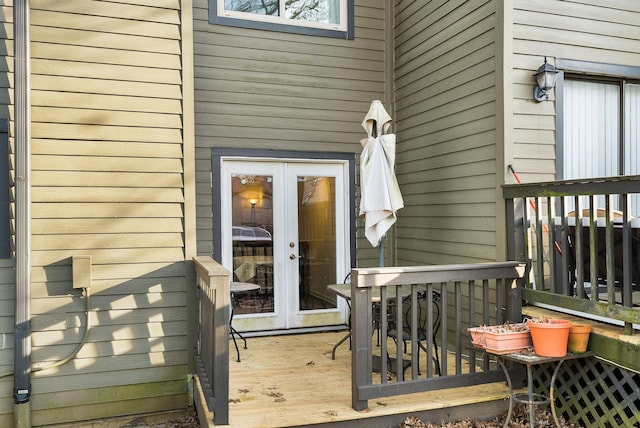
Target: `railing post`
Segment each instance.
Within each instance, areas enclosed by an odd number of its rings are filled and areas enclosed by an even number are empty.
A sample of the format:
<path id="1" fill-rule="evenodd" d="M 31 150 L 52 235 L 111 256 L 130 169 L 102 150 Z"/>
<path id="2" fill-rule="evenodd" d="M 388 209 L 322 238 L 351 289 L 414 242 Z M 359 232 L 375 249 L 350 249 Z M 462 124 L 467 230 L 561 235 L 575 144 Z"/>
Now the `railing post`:
<path id="1" fill-rule="evenodd" d="M 513 279 L 506 278 L 503 280 L 505 289 L 505 315 L 506 321 L 513 323 L 520 322 L 522 321 L 522 290 L 524 287 L 524 277 Z"/>
<path id="2" fill-rule="evenodd" d="M 229 413 L 229 334 L 230 304 L 229 277 L 211 277 L 212 284 L 216 285 L 212 288 L 215 295 L 213 313 L 213 339 L 214 347 L 212 380 L 215 393 L 214 414 L 214 418 L 216 425 L 228 425 Z"/>
<path id="3" fill-rule="evenodd" d="M 200 286 L 199 346 L 198 352 L 196 356 L 196 371 L 200 380 L 206 396 L 207 405 L 214 414 L 214 421 L 216 425 L 228 425 L 229 415 L 229 342 L 230 294 L 229 290 L 230 282 L 230 273 L 210 257 L 196 256 L 193 264 Z"/>
<path id="4" fill-rule="evenodd" d="M 352 408 L 359 411 L 368 409 L 368 400 L 361 400 L 359 397 L 359 390 L 361 386 L 366 386 L 372 384 L 372 345 L 370 329 L 372 325 L 371 294 L 371 287 L 358 288 L 359 279 L 358 270 L 354 269 L 351 276 L 351 291 L 352 353 Z"/>
<path id="5" fill-rule="evenodd" d="M 507 235 L 506 236 L 506 260 L 525 260 L 522 258 L 516 258 L 516 240 L 519 235 L 518 230 L 520 229 L 516 226 L 514 198 L 509 198 L 505 200 Z"/>

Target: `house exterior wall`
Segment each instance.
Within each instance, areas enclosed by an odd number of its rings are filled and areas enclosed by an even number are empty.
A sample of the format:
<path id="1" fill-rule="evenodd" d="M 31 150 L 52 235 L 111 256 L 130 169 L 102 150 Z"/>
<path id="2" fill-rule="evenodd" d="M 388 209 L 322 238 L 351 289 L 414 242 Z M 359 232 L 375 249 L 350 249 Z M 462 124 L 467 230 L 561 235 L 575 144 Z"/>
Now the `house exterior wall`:
<path id="1" fill-rule="evenodd" d="M 360 125 L 373 99 L 386 100 L 389 78 L 385 33 L 388 29 L 387 1 L 355 1 L 355 39 L 350 40 L 214 25 L 208 22 L 208 0 L 195 0 L 194 5 L 194 22 L 197 218 L 198 254 L 211 254 L 213 248 L 211 186 L 211 147 L 360 153 L 359 140 L 367 135 Z M 377 250 L 357 254 L 363 260 L 377 258 Z M 363 234 L 359 233 L 359 243 L 363 243 Z"/>
<path id="2" fill-rule="evenodd" d="M 189 16 L 190 3 L 176 0 L 137 0 L 110 2 L 83 0 L 68 2 L 30 0 L 32 220 L 31 259 L 32 364 L 31 422 L 35 425 L 80 421 L 111 416 L 188 408 L 189 347 L 187 341 L 187 258 L 191 257 L 184 238 L 190 234 L 185 204 L 184 152 L 189 153 L 182 116 L 190 96 L 183 94 L 184 47 L 181 13 Z M 41 366 L 64 359 L 81 340 L 86 325 L 84 296 L 73 287 L 71 257 L 90 254 L 93 263 L 88 340 L 73 360 L 55 369 L 37 371 Z M 0 261 L 0 307 L 9 309 L 0 316 L 0 336 L 11 344 L 1 350 L 1 369 L 12 369 L 12 320 L 3 315 L 13 313 L 13 300 L 5 290 L 14 287 L 12 270 L 7 261 Z M 0 379 L 0 426 L 13 426 L 12 376 Z M 4 25 L 5 66 L 13 70 L 11 27 Z M 5 5 L 3 19 L 11 22 L 12 7 Z M 10 91 L 2 109 L 11 112 Z"/>
<path id="3" fill-rule="evenodd" d="M 547 181 L 555 179 L 556 111 L 556 90 L 551 91 L 549 102 L 538 103 L 532 100 L 533 74 L 547 56 L 550 63 L 555 64 L 558 58 L 632 66 L 640 66 L 640 41 L 638 24 L 640 20 L 640 4 L 635 0 L 617 1 L 601 1 L 593 0 L 565 1 L 553 0 L 544 2 L 544 6 L 524 0 L 513 0 L 513 78 L 511 83 L 513 90 L 513 162 L 524 182 Z"/>
<path id="4" fill-rule="evenodd" d="M 398 2 L 395 11 L 395 75 L 396 119 L 398 140 L 397 171 L 406 206 L 399 213 L 397 236 L 397 265 L 463 263 L 501 260 L 498 253 L 496 217 L 501 204 L 495 184 L 502 179 L 497 162 L 503 149 L 498 135 L 497 124 L 498 92 L 496 88 L 501 63 L 499 54 L 501 33 L 498 29 L 496 3 L 490 0 L 473 2 L 440 0 L 433 2 Z"/>
<path id="5" fill-rule="evenodd" d="M 524 0 L 467 2 L 461 1 L 402 2 L 395 5 L 395 74 L 394 79 L 398 144 L 397 171 L 406 206 L 399 213 L 397 236 L 397 264 L 437 264 L 502 260 L 505 256 L 505 222 L 500 185 L 517 181 L 506 166 L 512 164 L 523 182 L 556 180 L 556 92 L 552 90 L 549 102 L 538 103 L 532 99 L 533 75 L 547 55 L 551 63 L 564 59 L 632 66 L 640 65 L 640 41 L 637 34 L 640 8 L 635 1 L 612 2 L 551 0 L 544 2 L 544 7 Z"/>

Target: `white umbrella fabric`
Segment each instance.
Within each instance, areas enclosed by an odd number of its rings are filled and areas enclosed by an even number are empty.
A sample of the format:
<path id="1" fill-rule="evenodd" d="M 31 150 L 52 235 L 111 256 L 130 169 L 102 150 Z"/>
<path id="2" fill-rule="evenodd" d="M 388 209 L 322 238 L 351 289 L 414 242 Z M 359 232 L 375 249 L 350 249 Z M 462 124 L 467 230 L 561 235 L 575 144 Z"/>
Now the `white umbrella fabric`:
<path id="1" fill-rule="evenodd" d="M 376 247 L 390 227 L 396 222 L 396 211 L 404 207 L 404 203 L 395 174 L 395 154 L 396 138 L 395 134 L 387 134 L 391 124 L 391 119 L 380 100 L 374 100 L 362 123 L 362 127 L 366 130 L 368 137 L 360 141 L 363 147 L 360 164 L 361 192 L 360 208 L 359 215 L 365 217 L 365 235 L 371 244 Z M 381 266 L 384 259 L 381 245 Z"/>

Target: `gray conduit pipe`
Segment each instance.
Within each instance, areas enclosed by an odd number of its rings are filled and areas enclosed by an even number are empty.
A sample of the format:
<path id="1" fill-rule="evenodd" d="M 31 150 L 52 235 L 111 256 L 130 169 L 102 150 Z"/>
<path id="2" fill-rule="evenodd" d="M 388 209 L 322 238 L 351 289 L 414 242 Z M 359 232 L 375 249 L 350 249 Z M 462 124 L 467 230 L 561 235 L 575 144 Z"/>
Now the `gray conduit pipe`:
<path id="1" fill-rule="evenodd" d="M 15 229 L 15 245 L 16 251 L 15 271 L 16 293 L 15 300 L 14 363 L 14 426 L 21 428 L 31 426 L 30 396 L 31 392 L 30 372 L 31 358 L 30 288 L 31 282 L 31 250 L 30 237 L 31 233 L 30 210 L 31 197 L 30 188 L 30 99 L 29 0 L 17 0 L 13 2 L 14 50 L 15 145 L 15 204 L 16 208 Z"/>
<path id="2" fill-rule="evenodd" d="M 61 366 L 69 361 L 74 358 L 87 341 L 89 333 L 91 327 L 90 316 L 90 288 L 84 288 L 86 308 L 86 327 L 82 339 L 71 354 L 59 361 L 44 366 L 33 368 L 31 372 L 37 372 L 42 371 Z"/>
<path id="3" fill-rule="evenodd" d="M 31 373 L 42 371 L 61 366 L 69 361 L 74 358 L 87 341 L 91 327 L 90 316 L 90 292 L 89 288 L 84 288 L 86 308 L 86 322 L 85 326 L 86 326 L 81 342 L 77 345 L 73 352 L 63 359 L 59 361 L 43 366 L 31 368 Z M 0 378 L 6 377 L 14 374 L 13 370 L 8 372 L 0 373 Z"/>

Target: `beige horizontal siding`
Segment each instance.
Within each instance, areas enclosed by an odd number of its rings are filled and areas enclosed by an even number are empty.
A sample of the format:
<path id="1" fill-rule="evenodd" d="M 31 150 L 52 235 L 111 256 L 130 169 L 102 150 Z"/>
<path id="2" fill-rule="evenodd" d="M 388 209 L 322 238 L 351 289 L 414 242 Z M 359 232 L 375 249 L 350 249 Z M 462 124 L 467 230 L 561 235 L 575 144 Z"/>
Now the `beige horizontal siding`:
<path id="1" fill-rule="evenodd" d="M 94 248 L 103 249 L 138 248 L 147 248 L 176 246 L 182 248 L 181 241 L 181 234 L 177 233 L 157 232 L 153 233 L 118 234 L 118 236 L 108 235 L 83 234 L 65 235 L 57 235 L 53 233 L 31 237 L 34 248 L 40 248 L 48 250 L 69 250 L 69 255 L 74 250 L 89 250 Z"/>
<path id="2" fill-rule="evenodd" d="M 61 61 L 55 58 L 49 58 L 41 59 L 35 58 L 31 60 L 31 67 L 32 73 L 38 74 L 48 73 L 52 75 L 70 76 L 88 78 L 101 78 L 116 82 L 123 80 L 128 80 L 132 82 L 148 82 L 168 84 L 181 84 L 181 76 L 170 69 L 154 68 L 152 73 L 148 67 L 142 66 L 121 65 L 113 64 L 102 64 L 98 68 L 94 64 L 81 61 Z"/>
<path id="3" fill-rule="evenodd" d="M 47 154 L 34 154 L 32 164 L 34 171 L 42 170 L 49 171 L 55 170 L 72 171 L 81 171 L 85 170 L 94 171 L 111 171 L 115 173 L 119 173 L 124 171 L 131 172 L 155 172 L 164 171 L 170 173 L 181 172 L 181 166 L 180 159 L 150 158 L 149 159 L 135 158 L 111 157 L 75 156 L 59 156 L 61 155 L 50 156 Z M 68 185 L 74 185 L 82 186 L 83 182 L 79 181 L 75 183 L 69 181 Z M 141 187 L 145 187 L 143 183 L 139 183 Z"/>
<path id="4" fill-rule="evenodd" d="M 398 212 L 397 231 L 397 248 L 398 264 L 437 264 L 496 260 L 496 158 L 497 154 L 496 119 L 496 4 L 492 1 L 472 2 L 439 0 L 426 3 L 418 2 L 398 3 L 395 10 L 396 28 L 396 83 L 397 174 L 406 206 Z"/>
<path id="5" fill-rule="evenodd" d="M 155 396 L 160 388 L 166 393 L 176 395 L 180 393 L 179 382 L 156 383 L 156 384 L 142 381 L 135 386 L 120 387 L 116 389 L 112 388 L 101 388 L 89 385 L 88 387 L 77 392 L 66 392 L 72 400 L 79 403 L 83 408 L 92 407 L 95 403 L 100 408 L 100 402 L 106 399 L 109 395 L 113 395 L 115 391 L 119 401 L 142 399 Z M 41 402 L 50 402 L 53 404 L 64 404 L 65 398 L 59 394 L 48 393 Z M 45 422 L 51 423 L 55 420 L 60 421 L 60 416 L 50 411 L 50 416 L 54 418 Z M 148 371 L 140 375 L 153 374 Z M 43 407 L 38 402 L 38 407 Z M 174 408 L 172 406 L 167 408 Z"/>
<path id="6" fill-rule="evenodd" d="M 75 358 L 62 367 L 33 373 L 32 420 L 33 424 L 70 422 L 128 414 L 186 408 L 188 398 L 186 380 L 188 361 L 184 226 L 183 116 L 181 4 L 178 0 L 126 0 L 106 1 L 82 0 L 52 4 L 44 0 L 31 0 L 32 207 L 32 341 L 34 367 L 66 357 L 78 344 L 86 330 L 86 298 L 72 286 L 72 256 L 92 255 L 91 328 L 88 340 Z"/>
<path id="7" fill-rule="evenodd" d="M 93 202 L 111 202 L 118 201 L 136 203 L 136 202 L 147 203 L 156 203 L 177 202 L 179 203 L 183 201 L 183 195 L 180 189 L 171 189 L 161 192 L 157 189 L 153 188 L 128 188 L 124 187 L 112 188 L 100 188 L 100 190 L 83 187 L 74 188 L 64 191 L 57 187 L 39 187 L 32 190 L 33 199 L 38 198 L 37 202 Z"/>
<path id="8" fill-rule="evenodd" d="M 34 206 L 32 210 L 32 218 L 90 218 L 94 217 L 101 218 L 119 218 L 124 217 L 149 218 L 178 217 L 181 213 L 181 208 L 180 204 L 164 203 L 156 203 L 152 204 L 140 203 L 126 203 L 118 201 L 110 203 L 89 203 L 85 202 L 75 203 L 68 202 L 56 203 L 55 202 Z"/>
<path id="9" fill-rule="evenodd" d="M 129 127 L 117 127 L 89 124 L 62 124 L 40 123 L 33 128 L 32 134 L 34 138 L 45 138 L 49 136 L 56 139 L 68 139 L 77 138 L 81 139 L 131 141 L 131 140 L 140 141 L 175 143 L 180 141 L 181 135 L 179 131 L 175 129 L 153 128 Z"/>
<path id="10" fill-rule="evenodd" d="M 640 33 L 637 26 L 640 21 L 640 3 L 634 0 L 614 1 L 577 0 L 573 1 L 544 0 L 534 5 L 529 1 L 517 0 L 513 2 L 513 81 L 514 135 L 513 162 L 523 181 L 545 181 L 555 179 L 555 90 L 550 93 L 550 102 L 536 103 L 532 98 L 535 71 L 542 63 L 545 55 L 552 64 L 558 58 L 637 66 L 640 62 Z"/>
<path id="11" fill-rule="evenodd" d="M 107 124 L 111 126 L 151 127 L 164 128 L 173 128 L 181 126 L 181 121 L 179 115 L 123 111 L 109 111 L 108 114 L 100 110 L 92 110 L 72 108 L 36 107 L 31 110 L 32 121 L 45 121 L 53 117 L 59 117 L 63 115 L 74 118 L 79 123 Z M 124 147 L 119 149 L 124 152 Z M 64 140 L 59 142 L 64 143 Z M 153 152 L 149 150 L 150 154 Z"/>
<path id="12" fill-rule="evenodd" d="M 180 99 L 181 95 L 180 87 L 176 85 L 142 82 L 113 82 L 106 85 L 103 79 L 92 79 L 88 78 L 78 79 L 74 77 L 52 76 L 39 76 L 35 75 L 31 80 L 33 90 L 62 91 L 68 91 L 71 87 L 76 92 L 116 95 L 120 95 L 138 97 L 159 98 Z"/>
<path id="13" fill-rule="evenodd" d="M 180 55 L 180 46 L 178 42 L 170 43 L 160 43 L 149 46 L 146 34 L 137 36 L 129 34 L 101 33 L 89 32 L 85 30 L 34 26 L 31 31 L 31 41 L 46 44 L 50 39 L 54 38 L 61 44 L 65 45 L 82 43 L 84 46 L 97 48 L 123 50 L 142 49 L 146 52 L 162 53 L 176 55 Z"/>
<path id="14" fill-rule="evenodd" d="M 145 187 L 160 188 L 173 188 L 182 186 L 182 177 L 180 173 L 138 172 L 119 172 L 91 171 L 87 172 L 67 171 L 42 171 L 33 173 L 32 180 L 32 184 L 40 186 L 46 185 L 53 186 L 62 186 L 73 181 L 81 183 L 86 187 L 103 187 L 107 186 L 130 187 L 134 187 L 139 186 L 141 182 L 145 183 Z"/>
<path id="15" fill-rule="evenodd" d="M 32 90 L 32 97 L 34 101 L 33 106 L 58 107 L 87 108 L 98 110 L 113 110 L 120 111 L 126 104 L 126 109 L 136 112 L 146 112 L 176 114 L 180 112 L 180 100 L 174 99 L 166 99 L 158 98 L 148 99 L 137 97 L 115 96 L 111 95 L 87 94 L 68 92 L 55 92 Z"/>
<path id="16" fill-rule="evenodd" d="M 147 9 L 146 12 L 152 12 L 142 16 L 136 17 L 136 19 L 117 18 L 95 14 L 85 15 L 61 11 L 57 9 L 44 9 L 45 4 L 41 2 L 34 2 L 31 6 L 31 20 L 33 25 L 51 26 L 61 28 L 92 31 L 99 33 L 117 33 L 138 35 L 161 39 L 179 39 L 180 35 L 177 23 L 155 22 L 150 20 L 153 14 L 154 9 Z M 81 7 L 96 6 L 103 4 L 110 6 L 108 2 L 82 0 L 75 2 L 66 2 L 71 4 L 82 3 Z M 111 3 L 110 8 L 115 9 L 121 7 Z"/>
<path id="17" fill-rule="evenodd" d="M 149 158 L 176 158 L 180 156 L 181 152 L 181 146 L 177 144 L 154 143 L 144 142 L 122 141 L 76 141 L 45 139 L 32 139 L 32 149 L 40 153 L 46 153 L 50 155 L 92 156 L 99 157 L 126 157 Z"/>
<path id="18" fill-rule="evenodd" d="M 35 235 L 44 234 L 48 234 L 51 230 L 55 230 L 57 234 L 76 234 L 99 233 L 103 234 L 114 233 L 150 233 L 160 229 L 169 232 L 182 232 L 183 228 L 180 219 L 170 219 L 156 218 L 136 219 L 92 218 L 90 219 L 35 219 L 32 223 L 32 233 Z"/>
<path id="19" fill-rule="evenodd" d="M 184 290 L 184 286 L 179 278 L 171 278 L 161 281 L 157 278 L 151 277 L 145 277 L 129 284 L 126 289 L 117 286 L 122 282 L 118 279 L 113 278 L 93 280 L 92 293 L 94 295 L 99 294 L 103 296 L 114 295 L 148 293 L 152 293 L 158 296 L 165 292 L 176 292 Z M 59 281 L 48 284 L 39 283 L 32 286 L 32 298 L 42 298 L 48 296 L 48 293 L 58 296 L 70 294 L 70 291 L 67 286 L 63 281 Z M 101 322 L 115 322 L 126 317 L 134 317 L 139 316 L 138 312 L 125 311 L 112 318 L 108 312 L 103 313 L 99 312 L 91 315 L 100 317 Z M 120 252 L 103 250 L 97 252 L 103 256 L 99 261 L 101 264 L 118 263 L 104 254 L 108 253 L 111 254 Z M 60 314 L 47 314 L 42 317 L 50 316 L 59 318 Z M 164 320 L 166 313 L 154 315 Z M 153 317 L 147 317 L 145 319 L 153 321 Z M 36 257 L 41 257 L 41 254 L 36 254 Z M 62 259 L 58 259 L 57 262 L 62 262 Z M 143 310 L 140 314 L 144 314 Z"/>
<path id="20" fill-rule="evenodd" d="M 173 410 L 180 410 L 188 406 L 187 397 L 183 394 L 174 392 L 167 387 L 172 384 L 176 390 L 184 381 L 179 378 L 167 378 L 162 382 L 144 383 L 144 377 L 159 378 L 163 371 L 155 369 L 138 372 L 131 371 L 132 380 L 137 382 L 133 388 L 126 386 L 111 386 L 107 388 L 91 388 L 91 384 L 81 389 L 86 397 L 91 397 L 95 399 L 95 403 L 79 406 L 73 416 L 79 420 L 90 420 L 106 418 L 117 412 L 126 412 L 130 407 L 132 402 L 136 402 L 136 408 L 145 413 L 163 412 Z M 75 400 L 76 396 L 66 392 L 62 394 L 55 392 L 48 394 L 42 394 L 41 398 L 33 399 L 32 408 L 34 412 L 32 423 L 40 425 L 65 422 L 70 415 L 50 407 L 61 402 L 60 398 L 65 397 L 69 400 Z M 105 376 L 96 376 L 95 382 L 102 384 L 109 378 Z M 37 410 L 41 407 L 45 408 L 41 410 Z"/>
<path id="21" fill-rule="evenodd" d="M 194 5 L 194 34 L 196 150 L 196 181 L 198 254 L 210 254 L 213 247 L 210 176 L 212 147 L 219 147 L 360 153 L 359 140 L 365 136 L 360 124 L 373 99 L 385 99 L 386 70 L 385 55 L 385 14 L 388 3 L 380 0 L 355 2 L 355 40 L 349 40 L 266 31 L 208 24 L 208 0 L 195 0 Z"/>

